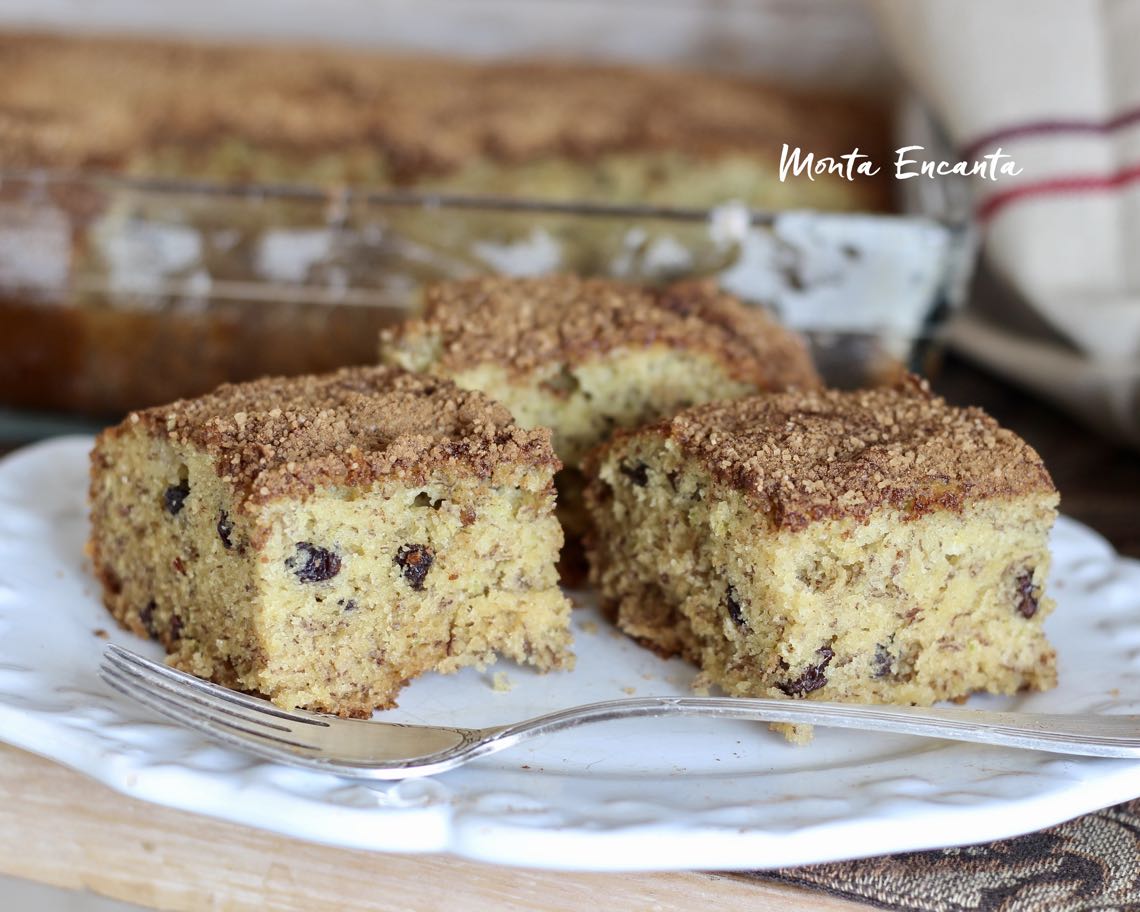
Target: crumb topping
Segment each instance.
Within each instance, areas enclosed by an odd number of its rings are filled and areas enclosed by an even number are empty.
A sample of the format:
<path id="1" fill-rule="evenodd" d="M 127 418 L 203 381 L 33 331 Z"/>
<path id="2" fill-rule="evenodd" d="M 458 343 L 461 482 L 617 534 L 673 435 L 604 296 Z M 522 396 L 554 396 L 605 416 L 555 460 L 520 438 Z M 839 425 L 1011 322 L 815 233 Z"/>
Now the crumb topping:
<path id="1" fill-rule="evenodd" d="M 663 345 L 678 349 L 703 352 L 714 358 L 731 377 L 763 389 L 816 386 L 820 383 L 802 339 L 764 312 L 718 290 L 713 282 L 689 281 L 661 288 L 606 279 L 561 275 L 536 278 L 483 277 L 430 285 L 424 293 L 423 318 L 384 332 L 384 345 L 402 348 L 425 338 L 434 340 L 439 360 L 430 367 L 449 374 L 487 363 L 497 363 L 518 377 L 553 364 L 578 365 L 617 349 Z"/>
<path id="2" fill-rule="evenodd" d="M 319 376 L 268 378 L 243 384 L 225 385 L 202 397 L 136 412 L 109 433 L 121 432 L 139 423 L 151 432 L 205 449 L 215 460 L 219 475 L 232 482 L 247 500 L 259 503 L 281 496 L 304 495 L 323 485 L 363 485 L 391 475 L 413 484 L 423 482 L 439 467 L 489 478 L 503 465 L 559 468 L 547 429 L 523 430 L 516 425 L 507 410 L 479 392 L 462 390 L 448 381 L 391 368 L 359 367 Z"/>
<path id="3" fill-rule="evenodd" d="M 800 530 L 813 520 L 849 517 L 865 518 L 875 509 L 889 505 L 914 518 L 937 509 L 960 510 L 969 499 L 1056 491 L 1039 455 L 1015 433 L 1003 428 L 980 408 L 955 408 L 933 394 L 926 382 L 912 375 L 898 387 L 854 391 L 814 390 L 767 395 L 693 408 L 646 431 L 670 437 L 689 455 L 700 459 L 718 479 L 745 492 L 781 527 Z"/>
<path id="4" fill-rule="evenodd" d="M 547 62 L 482 62 L 313 48 L 206 45 L 100 37 L 68 38 L 14 33 L 0 37 L 0 143 L 7 166 L 124 169 L 157 150 L 181 150 L 191 158 L 212 143 L 231 142 L 225 154 L 232 159 L 264 151 L 293 151 L 306 158 L 325 152 L 344 158 L 358 157 L 364 173 L 380 167 L 386 180 L 405 184 L 425 175 L 452 172 L 478 158 L 515 163 L 557 157 L 585 160 L 604 153 L 670 149 L 701 156 L 737 151 L 777 159 L 783 142 L 834 156 L 855 147 L 882 152 L 887 132 L 884 111 L 849 97 L 801 94 L 741 79 L 706 73 Z M 146 173 L 179 171 L 151 155 Z"/>

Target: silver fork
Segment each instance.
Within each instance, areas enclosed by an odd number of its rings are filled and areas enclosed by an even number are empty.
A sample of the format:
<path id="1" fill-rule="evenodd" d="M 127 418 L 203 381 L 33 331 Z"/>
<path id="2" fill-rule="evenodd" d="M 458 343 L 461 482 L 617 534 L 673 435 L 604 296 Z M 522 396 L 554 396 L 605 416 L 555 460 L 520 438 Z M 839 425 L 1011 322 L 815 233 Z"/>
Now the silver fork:
<path id="1" fill-rule="evenodd" d="M 265 759 L 354 779 L 391 780 L 433 775 L 537 737 L 589 723 L 631 718 L 676 715 L 805 724 L 904 734 L 1074 755 L 1126 758 L 1140 758 L 1140 716 L 1048 714 L 979 711 L 957 708 L 921 708 L 746 698 L 692 697 L 652 697 L 623 699 L 576 706 L 512 724 L 479 729 L 425 726 L 347 719 L 299 710 L 285 711 L 264 700 L 225 688 L 149 660 L 117 645 L 107 645 L 100 670 L 103 679 L 115 689 L 176 722 L 195 729 L 220 742 Z"/>

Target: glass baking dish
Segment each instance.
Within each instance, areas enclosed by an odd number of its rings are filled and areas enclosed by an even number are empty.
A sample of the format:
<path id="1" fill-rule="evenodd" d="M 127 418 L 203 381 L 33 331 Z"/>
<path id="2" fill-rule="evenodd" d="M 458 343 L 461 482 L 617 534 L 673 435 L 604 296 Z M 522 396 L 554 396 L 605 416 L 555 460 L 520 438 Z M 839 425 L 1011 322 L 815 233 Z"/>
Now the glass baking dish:
<path id="1" fill-rule="evenodd" d="M 0 172 L 0 406 L 4 411 L 0 431 L 10 440 L 52 431 L 59 416 L 107 419 L 127 410 L 200 393 L 226 380 L 317 371 L 375 360 L 379 329 L 416 311 L 419 290 L 427 282 L 488 272 L 521 275 L 566 271 L 652 282 L 707 276 L 754 305 L 770 308 L 806 335 L 826 380 L 841 387 L 883 382 L 905 368 L 922 368 L 936 346 L 940 324 L 959 299 L 972 263 L 969 228 L 929 217 L 753 211 L 732 204 L 706 210 L 617 207 L 384 192 L 329 191 L 297 186 L 238 187 L 112 176 Z"/>

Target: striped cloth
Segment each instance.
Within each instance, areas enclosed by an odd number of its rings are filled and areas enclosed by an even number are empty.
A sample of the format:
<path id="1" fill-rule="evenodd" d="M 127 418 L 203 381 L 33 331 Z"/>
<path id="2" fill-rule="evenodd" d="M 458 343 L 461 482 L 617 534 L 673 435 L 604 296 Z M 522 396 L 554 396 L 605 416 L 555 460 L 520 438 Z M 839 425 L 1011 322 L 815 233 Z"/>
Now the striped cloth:
<path id="1" fill-rule="evenodd" d="M 993 370 L 1034 389 L 1107 432 L 1140 446 L 1140 0 L 875 0 L 885 40 L 899 66 L 940 119 L 963 158 L 971 160 L 1000 148 L 1020 167 L 1020 174 L 975 182 L 975 211 L 983 230 L 984 264 L 1004 293 L 973 302 L 951 329 L 952 344 Z"/>

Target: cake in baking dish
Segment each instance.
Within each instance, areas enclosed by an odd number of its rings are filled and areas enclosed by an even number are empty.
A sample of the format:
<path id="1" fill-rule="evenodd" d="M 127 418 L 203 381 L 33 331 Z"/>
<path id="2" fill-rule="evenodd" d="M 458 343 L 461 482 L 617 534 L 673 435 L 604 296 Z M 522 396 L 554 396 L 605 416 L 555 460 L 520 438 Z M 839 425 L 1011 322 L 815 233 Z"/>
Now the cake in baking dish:
<path id="1" fill-rule="evenodd" d="M 559 589 L 555 562 L 563 536 L 554 515 L 553 475 L 558 465 L 546 431 L 520 429 L 502 407 L 444 380 L 387 368 L 353 368 L 329 375 L 226 386 L 198 399 L 137 412 L 99 436 L 92 455 L 90 551 L 106 605 L 124 627 L 161 640 L 175 666 L 231 687 L 262 693 L 279 705 L 361 716 L 391 705 L 403 684 L 425 671 L 450 672 L 505 656 L 544 670 L 570 666 L 569 603 Z"/>
<path id="2" fill-rule="evenodd" d="M 558 477 L 560 518 L 571 540 L 585 532 L 579 469 L 584 455 L 616 429 L 648 422 L 695 404 L 768 390 L 817 386 L 819 381 L 802 340 L 760 309 L 748 306 L 709 283 L 687 282 L 661 288 L 602 279 L 552 276 L 537 278 L 480 278 L 433 285 L 425 291 L 421 317 L 382 334 L 381 355 L 389 363 L 450 378 L 462 387 L 481 390 L 505 405 L 523 427 L 550 426 L 556 451 L 566 468 Z"/>
<path id="3" fill-rule="evenodd" d="M 622 433 L 588 460 L 586 500 L 593 526 L 588 550 L 591 578 L 622 631 L 662 654 L 684 656 L 700 666 L 705 680 L 737 695 L 924 705 L 981 691 L 1003 693 L 1050 688 L 1055 682 L 1055 657 L 1041 626 L 1052 605 L 1044 590 L 1049 561 L 1047 539 L 1059 499 L 1042 461 L 1029 446 L 978 409 L 954 409 L 912 378 L 898 388 L 847 392 L 803 390 L 701 406 L 637 432 Z"/>
<path id="4" fill-rule="evenodd" d="M 373 360 L 375 333 L 406 315 L 403 287 L 454 274 L 480 241 L 513 248 L 539 226 L 560 246 L 563 269 L 595 271 L 623 246 L 612 219 L 568 215 L 560 219 L 471 209 L 454 225 L 413 207 L 355 206 L 343 227 L 341 206 L 325 208 L 321 190 L 403 190 L 559 201 L 705 207 L 736 199 L 758 209 L 889 210 L 891 181 L 884 176 L 849 181 L 836 174 L 780 181 L 782 144 L 834 157 L 857 147 L 874 158 L 887 154 L 890 133 L 885 108 L 839 94 L 796 91 L 743 78 L 681 70 L 545 61 L 494 61 L 358 50 L 7 32 L 0 35 L 0 171 L 48 171 L 100 179 L 34 184 L 27 213 L 12 181 L 2 186 L 8 229 L 38 254 L 22 264 L 43 274 L 46 286 L 26 294 L 20 269 L 15 293 L 0 295 L 0 406 L 112 416 L 263 375 L 317 373 Z M 344 278 L 371 288 L 384 275 L 371 300 L 339 293 Z M 256 187 L 251 195 L 216 192 L 219 184 Z M 148 182 L 146 190 L 103 178 L 107 174 Z M 304 285 L 303 291 L 262 288 L 262 283 Z M 307 192 L 277 194 L 282 185 L 305 185 Z"/>
<path id="5" fill-rule="evenodd" d="M 547 61 L 493 61 L 331 48 L 191 43 L 150 39 L 8 33 L 0 36 L 0 158 L 5 166 L 112 171 L 134 175 L 246 182 L 411 187 L 466 193 L 517 195 L 550 199 L 702 206 L 736 198 L 759 208 L 888 209 L 889 180 L 821 174 L 814 180 L 780 181 L 778 167 L 783 143 L 833 157 L 857 146 L 874 158 L 887 150 L 889 130 L 885 108 L 840 93 L 796 91 L 743 78 L 684 70 Z"/>

